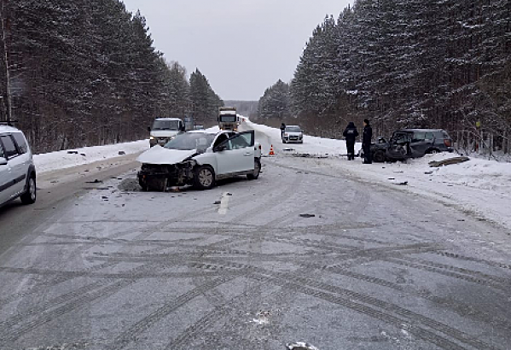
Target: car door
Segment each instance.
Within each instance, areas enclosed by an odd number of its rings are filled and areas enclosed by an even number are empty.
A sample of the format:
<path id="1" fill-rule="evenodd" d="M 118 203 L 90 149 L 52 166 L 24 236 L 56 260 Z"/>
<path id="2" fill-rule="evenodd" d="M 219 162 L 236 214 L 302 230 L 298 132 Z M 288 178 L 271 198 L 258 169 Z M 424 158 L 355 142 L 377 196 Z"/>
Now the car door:
<path id="1" fill-rule="evenodd" d="M 5 193 L 1 196 L 8 198 L 5 200 L 9 200 L 24 191 L 26 174 L 24 171 L 23 160 L 19 155 L 17 148 L 11 135 L 2 135 L 0 138 L 0 142 L 3 147 L 3 152 L 8 164 L 2 167 L 7 167 L 7 174 L 1 178 L 3 178 L 0 187 Z"/>
<path id="2" fill-rule="evenodd" d="M 234 135 L 220 145 L 220 150 L 215 152 L 217 163 L 217 175 L 224 175 L 236 173 L 246 172 L 254 169 L 254 141 L 255 143 L 254 131 L 248 131 Z"/>
<path id="3" fill-rule="evenodd" d="M 398 131 L 393 134 L 391 140 L 390 138 L 389 145 L 387 151 L 387 157 L 391 159 L 401 160 L 409 157 L 409 145 L 411 137 L 408 132 Z"/>
<path id="4" fill-rule="evenodd" d="M 415 158 L 418 157 L 422 157 L 430 147 L 432 145 L 433 141 L 432 133 L 429 133 L 421 131 L 414 131 L 411 139 L 409 147 L 410 147 L 411 156 Z"/>
<path id="5" fill-rule="evenodd" d="M 2 160 L 2 164 L 0 164 L 0 205 L 8 201 L 11 197 L 13 195 L 12 182 L 11 170 L 6 157 L 5 154 L 2 143 L 1 138 L 0 139 L 0 159 Z"/>

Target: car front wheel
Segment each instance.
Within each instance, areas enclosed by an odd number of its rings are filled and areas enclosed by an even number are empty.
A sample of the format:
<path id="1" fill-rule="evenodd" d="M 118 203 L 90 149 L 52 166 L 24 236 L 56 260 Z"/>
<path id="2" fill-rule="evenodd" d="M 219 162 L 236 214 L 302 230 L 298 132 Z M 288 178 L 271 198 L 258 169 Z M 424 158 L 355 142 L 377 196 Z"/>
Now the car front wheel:
<path id="1" fill-rule="evenodd" d="M 201 189 L 211 189 L 215 184 L 215 174 L 213 169 L 209 166 L 204 165 L 206 166 L 201 166 L 196 169 L 195 174 L 194 183 L 196 188 Z"/>
<path id="2" fill-rule="evenodd" d="M 249 180 L 253 180 L 258 178 L 261 170 L 261 164 L 259 159 L 255 158 L 254 163 L 254 170 L 252 174 L 248 174 L 247 177 Z"/>
<path id="3" fill-rule="evenodd" d="M 384 162 L 385 160 L 385 153 L 382 151 L 376 151 L 373 156 L 373 160 L 376 162 Z"/>
<path id="4" fill-rule="evenodd" d="M 37 198 L 37 194 L 36 181 L 34 174 L 28 179 L 26 192 L 20 197 L 23 204 L 27 204 L 26 205 L 35 203 Z"/>

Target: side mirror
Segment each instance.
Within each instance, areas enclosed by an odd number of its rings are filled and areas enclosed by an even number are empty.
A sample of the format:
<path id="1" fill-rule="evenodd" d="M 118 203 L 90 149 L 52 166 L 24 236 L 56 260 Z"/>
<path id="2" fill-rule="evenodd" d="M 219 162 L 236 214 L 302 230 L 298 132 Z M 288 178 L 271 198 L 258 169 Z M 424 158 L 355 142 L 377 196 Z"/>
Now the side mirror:
<path id="1" fill-rule="evenodd" d="M 151 132 L 151 127 L 147 127 L 147 131 L 150 132 Z"/>
<path id="2" fill-rule="evenodd" d="M 225 144 L 221 144 L 223 145 L 219 145 L 215 147 L 214 147 L 213 151 L 216 152 L 220 152 L 225 151 L 227 147 L 226 146 Z"/>
<path id="3" fill-rule="evenodd" d="M 2 157 L 0 157 L 0 166 L 7 165 L 8 163 L 6 158 Z"/>

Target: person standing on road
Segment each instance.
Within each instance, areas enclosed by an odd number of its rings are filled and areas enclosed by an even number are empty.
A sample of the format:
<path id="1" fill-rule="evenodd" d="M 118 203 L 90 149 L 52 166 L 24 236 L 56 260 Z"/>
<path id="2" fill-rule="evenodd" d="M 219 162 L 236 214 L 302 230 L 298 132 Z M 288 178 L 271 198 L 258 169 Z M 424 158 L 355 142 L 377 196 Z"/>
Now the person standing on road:
<path id="1" fill-rule="evenodd" d="M 363 135 L 362 146 L 364 155 L 364 159 L 363 163 L 366 164 L 371 164 L 372 162 L 371 146 L 372 134 L 372 129 L 371 127 L 368 119 L 364 119 L 364 126 Z"/>
<path id="2" fill-rule="evenodd" d="M 282 123 L 280 127 L 281 134 L 281 138 L 283 134 L 284 134 L 286 126 L 285 123 Z"/>
<path id="3" fill-rule="evenodd" d="M 344 132 L 343 135 L 345 137 L 347 150 L 348 158 L 348 160 L 354 160 L 355 154 L 354 148 L 355 144 L 356 138 L 359 134 L 356 127 L 353 122 L 349 122 L 349 123 Z"/>

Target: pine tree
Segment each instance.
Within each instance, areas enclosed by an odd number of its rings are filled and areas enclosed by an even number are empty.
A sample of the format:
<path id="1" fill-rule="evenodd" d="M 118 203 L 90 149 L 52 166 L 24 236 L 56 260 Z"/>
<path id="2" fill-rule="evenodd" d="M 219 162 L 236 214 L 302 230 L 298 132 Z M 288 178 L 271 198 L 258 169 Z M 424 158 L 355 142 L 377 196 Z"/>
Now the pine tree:
<path id="1" fill-rule="evenodd" d="M 218 108 L 223 106 L 223 102 L 218 95 L 214 92 L 205 76 L 197 68 L 196 71 L 191 74 L 190 79 L 190 93 L 191 115 L 195 122 L 206 123 L 216 120 L 218 113 Z"/>
<path id="2" fill-rule="evenodd" d="M 259 118 L 266 118 L 264 119 L 273 118 L 280 119 L 280 120 L 288 118 L 291 114 L 289 108 L 289 85 L 283 82 L 279 79 L 276 83 L 266 90 L 264 94 L 259 101 L 258 114 Z"/>
<path id="3" fill-rule="evenodd" d="M 290 86 L 291 92 L 293 112 L 297 114 L 310 114 L 321 115 L 328 111 L 328 109 L 335 105 L 339 87 L 338 61 L 337 54 L 338 34 L 335 21 L 332 16 L 328 16 L 321 25 L 314 30 L 312 36 L 307 44 Z"/>

